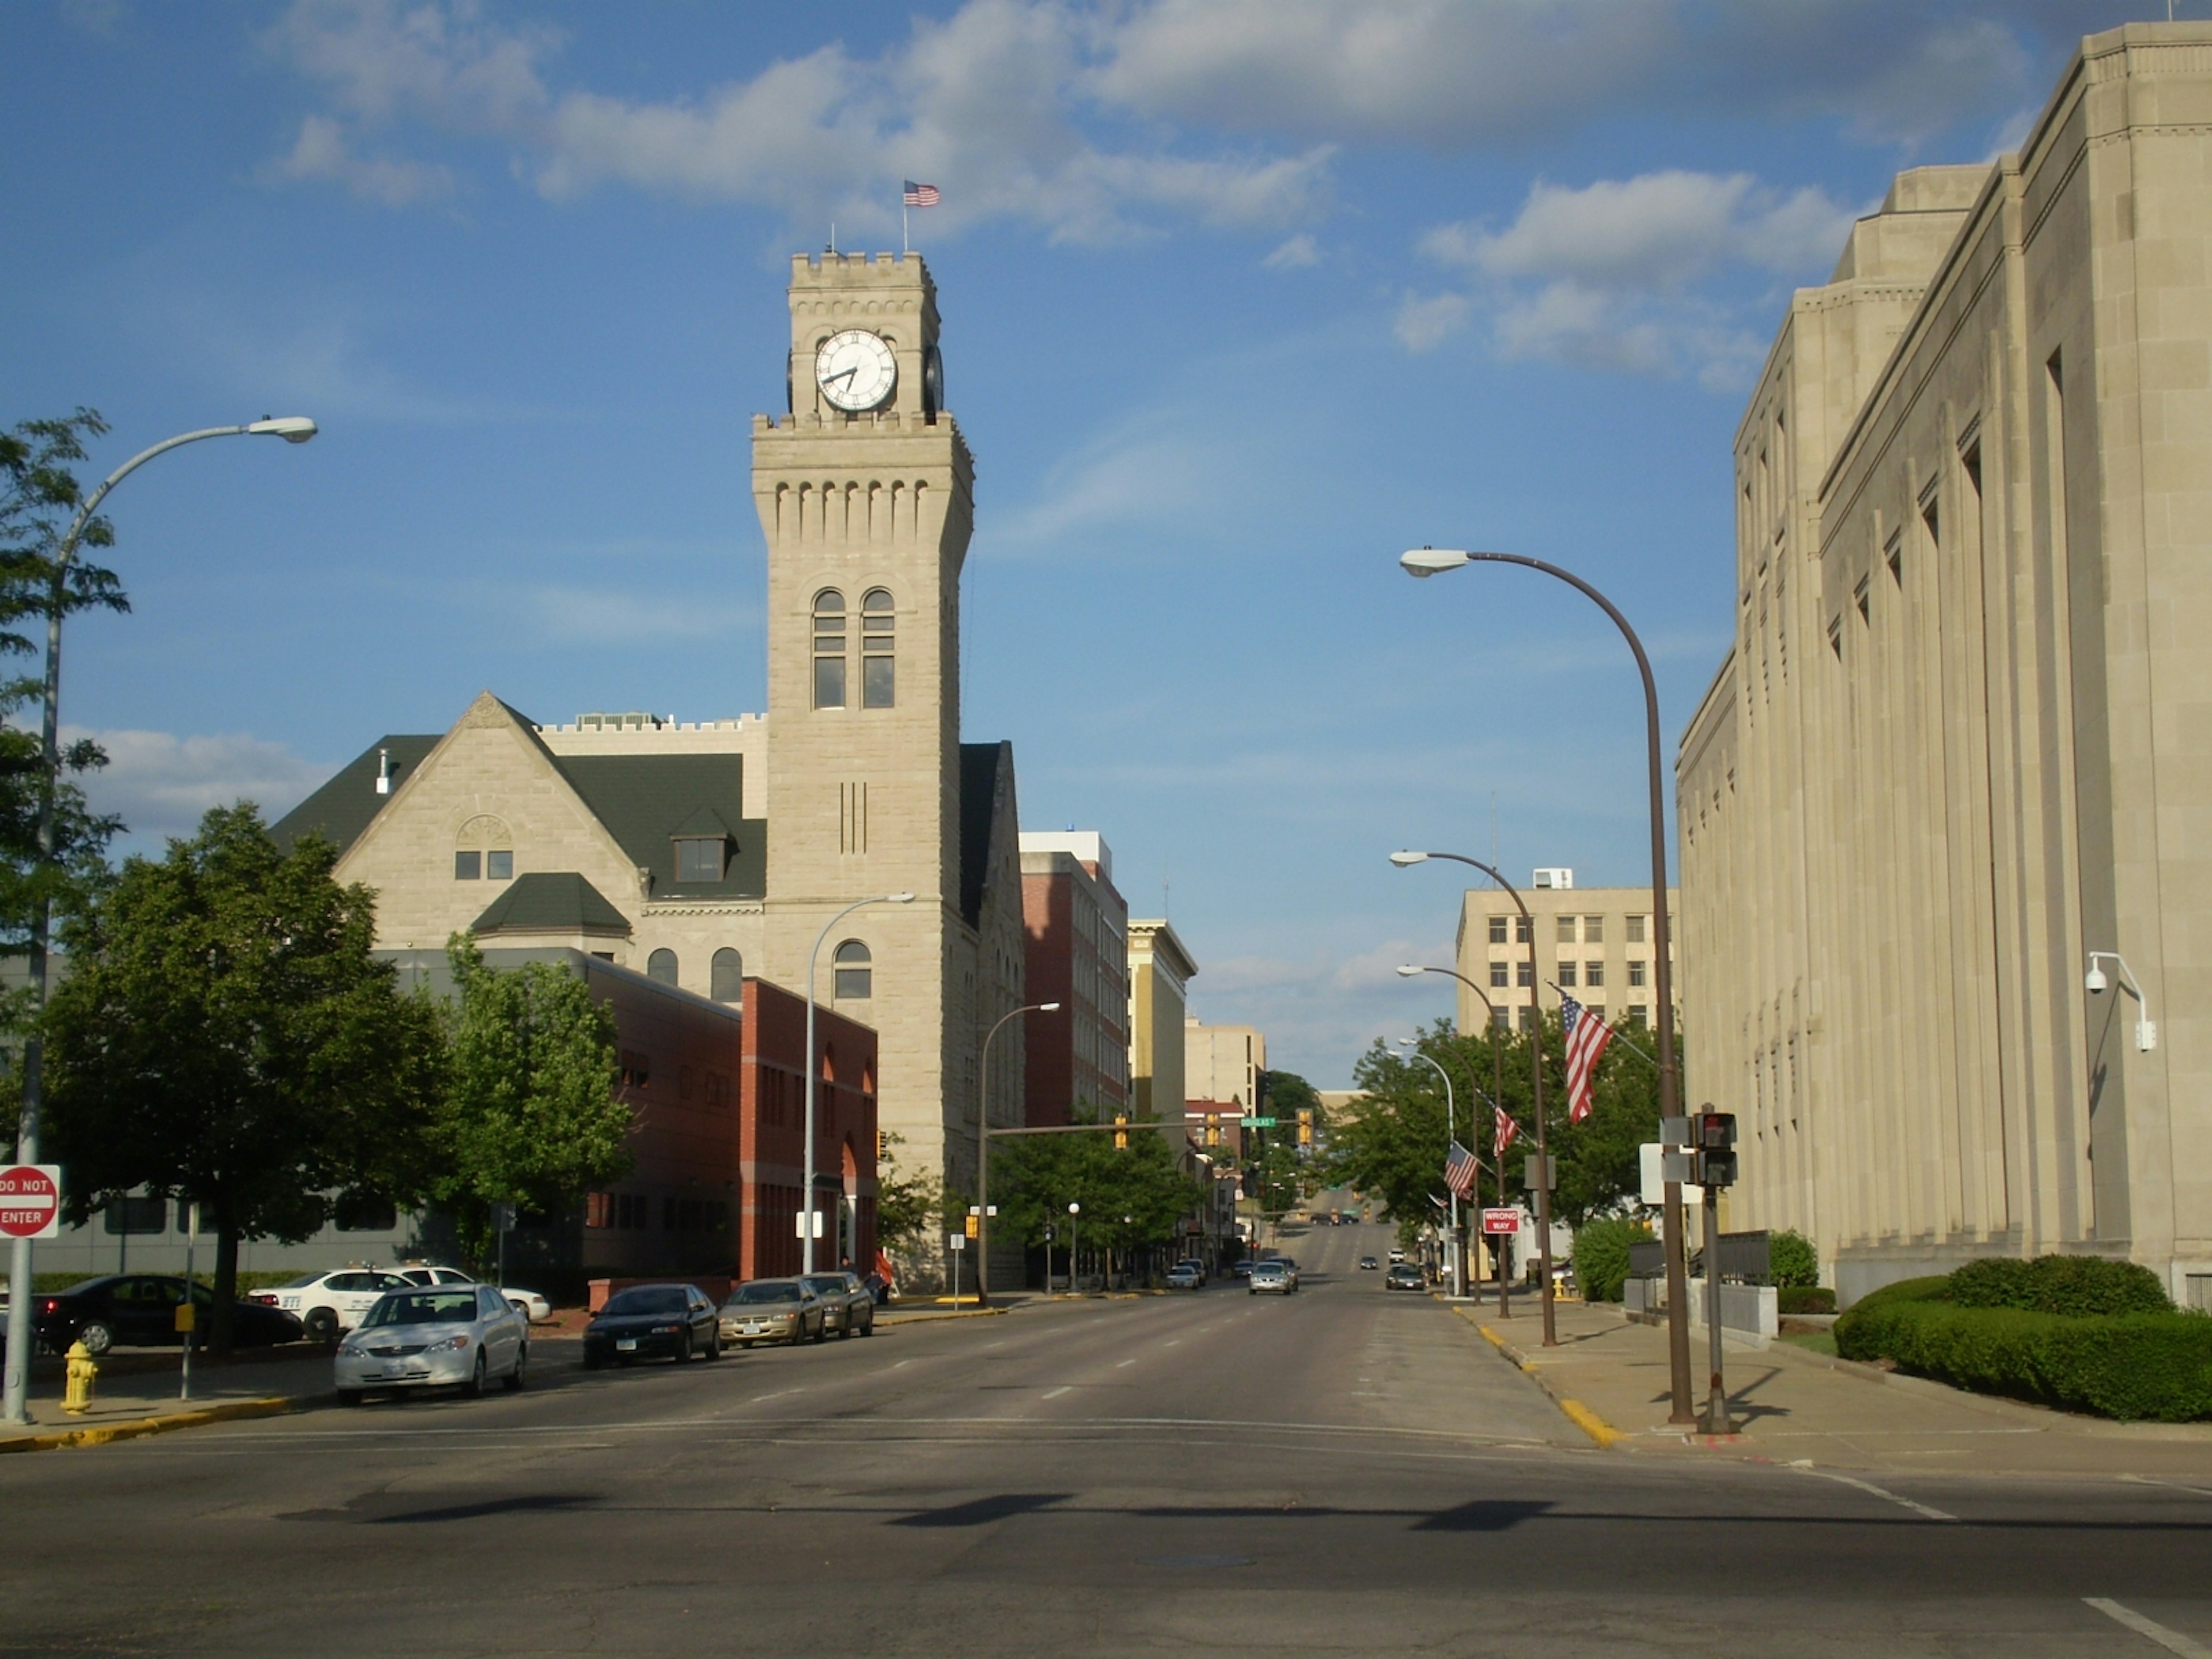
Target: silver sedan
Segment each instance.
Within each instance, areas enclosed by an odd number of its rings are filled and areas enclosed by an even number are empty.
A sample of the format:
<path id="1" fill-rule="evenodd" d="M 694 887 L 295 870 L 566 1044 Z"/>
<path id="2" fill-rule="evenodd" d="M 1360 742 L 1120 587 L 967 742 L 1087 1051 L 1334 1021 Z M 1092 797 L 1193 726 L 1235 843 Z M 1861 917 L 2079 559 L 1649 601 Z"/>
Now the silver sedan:
<path id="1" fill-rule="evenodd" d="M 801 1278 L 752 1280 L 738 1287 L 719 1311 L 721 1342 L 747 1347 L 758 1341 L 778 1342 L 796 1346 L 805 1340 L 821 1341 L 826 1334 L 827 1310 L 823 1299 Z"/>
<path id="2" fill-rule="evenodd" d="M 409 1287 L 385 1293 L 338 1346 L 334 1360 L 334 1386 L 341 1404 L 357 1404 L 370 1389 L 405 1390 L 456 1385 L 479 1397 L 495 1376 L 511 1391 L 523 1387 L 528 1356 L 527 1321 L 492 1286 Z"/>

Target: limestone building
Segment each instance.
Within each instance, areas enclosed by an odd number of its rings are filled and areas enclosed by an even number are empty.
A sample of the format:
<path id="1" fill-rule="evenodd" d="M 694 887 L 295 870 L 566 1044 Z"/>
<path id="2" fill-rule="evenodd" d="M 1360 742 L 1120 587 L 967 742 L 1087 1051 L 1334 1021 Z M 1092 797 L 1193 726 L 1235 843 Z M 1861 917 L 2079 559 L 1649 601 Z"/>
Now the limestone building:
<path id="1" fill-rule="evenodd" d="M 1650 887 L 1574 888 L 1571 868 L 1538 868 L 1520 896 L 1530 913 L 1525 921 L 1511 896 L 1496 886 L 1466 890 L 1455 945 L 1457 971 L 1475 981 L 1490 1000 L 1488 1006 L 1463 984 L 1455 984 L 1459 1030 L 1470 1031 L 1489 1023 L 1530 1030 L 1539 1008 L 1558 1009 L 1558 988 L 1615 1024 L 1654 1023 L 1655 943 Z M 1533 973 L 1528 956 L 1532 928 L 1537 958 Z M 1669 890 L 1669 913 L 1674 915 L 1680 899 Z"/>
<path id="2" fill-rule="evenodd" d="M 972 460 L 944 400 L 936 291 L 920 255 L 794 257 L 790 274 L 789 412 L 753 418 L 752 492 L 767 546 L 768 713 L 689 725 L 651 715 L 586 715 L 570 725 L 537 725 L 486 692 L 447 734 L 384 738 L 285 820 L 285 832 L 321 828 L 345 848 L 337 876 L 378 889 L 380 943 L 394 949 L 434 947 L 469 927 L 504 945 L 568 945 L 714 1000 L 736 1000 L 748 975 L 804 994 L 817 939 L 817 999 L 876 1031 L 879 1122 L 901 1138 L 899 1165 L 940 1171 L 955 1188 L 972 1188 L 980 1111 L 1000 1125 L 1020 1121 L 1024 1060 L 1018 1022 L 994 1044 L 988 1108 L 978 1100 L 980 1035 L 1023 998 L 1024 939 L 1012 748 L 959 741 L 959 579 L 973 519 Z M 838 917 L 856 899 L 906 892 L 912 902 L 871 904 Z"/>
<path id="3" fill-rule="evenodd" d="M 1171 1126 L 1174 1146 L 1182 1147 L 1182 1116 L 1186 1098 L 1184 1038 L 1188 983 L 1199 969 L 1168 921 L 1162 919 L 1133 919 L 1128 924 L 1130 1103 L 1133 1118 L 1164 1121 Z"/>
<path id="4" fill-rule="evenodd" d="M 1126 1109 L 1128 1094 L 1127 905 L 1112 883 L 1112 853 L 1097 832 L 1024 832 L 1018 836 L 1025 936 L 1025 1000 L 1060 1002 L 1060 1014 L 1036 1017 L 1025 1024 L 1027 1120 L 1032 1127 L 1109 1119 Z"/>
<path id="5" fill-rule="evenodd" d="M 1735 641 L 1682 738 L 1678 762 L 1688 1096 L 1737 1111 L 1745 1130 L 1732 1224 L 1799 1228 L 1812 1237 L 1844 1297 L 1974 1255 L 2081 1251 L 2133 1258 L 2201 1306 L 2212 1283 L 2212 768 L 2202 735 L 2212 697 L 2212 26 L 2142 23 L 2087 39 L 2018 150 L 1986 165 L 1911 170 L 1851 234 L 1829 284 L 1796 294 L 1736 434 Z M 2092 951 L 2124 957 L 2106 995 L 2084 990 Z"/>

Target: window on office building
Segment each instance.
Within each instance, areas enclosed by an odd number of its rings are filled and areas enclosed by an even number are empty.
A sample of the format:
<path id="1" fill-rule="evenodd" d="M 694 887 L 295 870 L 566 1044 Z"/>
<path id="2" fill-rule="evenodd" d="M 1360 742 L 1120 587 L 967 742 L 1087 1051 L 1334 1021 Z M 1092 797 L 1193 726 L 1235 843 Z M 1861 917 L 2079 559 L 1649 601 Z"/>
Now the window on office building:
<path id="1" fill-rule="evenodd" d="M 1492 988 L 1504 988 L 1509 985 L 1510 963 L 1502 961 L 1490 963 L 1490 983 Z"/>
<path id="2" fill-rule="evenodd" d="M 1626 917 L 1626 939 L 1628 943 L 1645 943 L 1645 917 L 1640 915 Z"/>
<path id="3" fill-rule="evenodd" d="M 1583 943 L 1588 944 L 1603 943 L 1604 928 L 1602 917 L 1592 915 L 1583 918 Z"/>
<path id="4" fill-rule="evenodd" d="M 1516 981 L 1521 988 L 1532 988 L 1534 985 L 1534 965 L 1524 960 L 1516 964 Z"/>
<path id="5" fill-rule="evenodd" d="M 1507 941 L 1507 919 L 1503 914 L 1488 918 L 1487 928 L 1489 943 L 1495 945 L 1504 945 Z"/>
<path id="6" fill-rule="evenodd" d="M 1584 970 L 1583 983 L 1586 988 L 1598 988 L 1604 985 L 1604 963 L 1601 961 L 1589 961 L 1583 963 Z"/>
<path id="7" fill-rule="evenodd" d="M 1534 1030 L 1536 1023 L 1536 1009 L 1532 1006 L 1522 1006 L 1518 1011 L 1518 1023 L 1520 1030 L 1526 1032 Z"/>
<path id="8" fill-rule="evenodd" d="M 1641 1025 L 1648 1024 L 1648 1005 L 1636 1004 L 1629 1006 L 1627 1012 L 1628 1018 L 1632 1023 Z"/>
<path id="9" fill-rule="evenodd" d="M 1563 988 L 1571 989 L 1575 988 L 1577 984 L 1577 965 L 1573 961 L 1561 960 L 1556 964 L 1556 976 L 1558 984 Z"/>
<path id="10" fill-rule="evenodd" d="M 1634 960 L 1627 963 L 1627 984 L 1632 988 L 1644 988 L 1646 984 L 1647 964 L 1642 960 Z"/>
<path id="11" fill-rule="evenodd" d="M 1563 914 L 1556 918 L 1557 928 L 1557 943 L 1570 944 L 1576 942 L 1576 917 Z"/>
<path id="12" fill-rule="evenodd" d="M 1533 919 L 1527 916 L 1516 916 L 1514 920 L 1515 944 L 1523 945 L 1531 944 L 1533 938 Z"/>
<path id="13" fill-rule="evenodd" d="M 1491 1021 L 1494 1029 L 1501 1030 L 1510 1030 L 1510 1017 L 1509 1009 L 1498 1006 L 1493 1006 L 1491 1011 Z"/>

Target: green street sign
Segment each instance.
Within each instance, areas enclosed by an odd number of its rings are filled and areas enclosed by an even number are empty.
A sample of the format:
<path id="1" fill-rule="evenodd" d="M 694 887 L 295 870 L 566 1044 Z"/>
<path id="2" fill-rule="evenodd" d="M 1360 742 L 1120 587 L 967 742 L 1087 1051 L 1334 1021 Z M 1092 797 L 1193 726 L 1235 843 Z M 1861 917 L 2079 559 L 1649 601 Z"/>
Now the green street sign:
<path id="1" fill-rule="evenodd" d="M 1272 1116 L 1259 1116 L 1246 1115 L 1238 1120 L 1244 1127 L 1276 1127 L 1278 1120 Z"/>

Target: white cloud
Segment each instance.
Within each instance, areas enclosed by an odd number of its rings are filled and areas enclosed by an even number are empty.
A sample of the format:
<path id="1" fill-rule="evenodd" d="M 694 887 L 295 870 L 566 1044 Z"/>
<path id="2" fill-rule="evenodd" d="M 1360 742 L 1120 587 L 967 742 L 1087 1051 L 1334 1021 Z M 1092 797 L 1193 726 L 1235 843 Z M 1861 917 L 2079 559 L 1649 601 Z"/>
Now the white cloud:
<path id="1" fill-rule="evenodd" d="M 288 182 L 335 181 L 356 196 L 396 209 L 453 194 L 453 179 L 450 170 L 441 165 L 355 156 L 349 149 L 343 131 L 336 121 L 325 116 L 310 116 L 304 120 L 291 153 L 264 168 L 265 177 Z"/>
<path id="2" fill-rule="evenodd" d="M 1309 267 L 1317 264 L 1321 257 L 1315 237 L 1310 233 L 1300 233 L 1287 240 L 1270 252 L 1261 262 L 1264 268 L 1273 270 L 1286 270 Z"/>
<path id="3" fill-rule="evenodd" d="M 647 596 L 629 590 L 545 585 L 520 596 L 547 638 L 578 643 L 623 644 L 657 639 L 690 639 L 723 636 L 758 625 L 759 615 L 752 607 L 736 602 L 717 604 L 690 597 L 679 601 Z M 502 591 L 495 601 L 501 611 L 511 609 L 517 596 Z"/>
<path id="4" fill-rule="evenodd" d="M 1407 350 L 1417 353 L 1429 351 L 1465 327 L 1473 303 L 1468 296 L 1453 292 L 1427 296 L 1407 295 L 1401 301 L 1394 325 L 1394 332 Z"/>
<path id="5" fill-rule="evenodd" d="M 94 810 L 122 816 L 131 840 L 144 845 L 167 836 L 190 836 L 210 807 L 254 800 L 272 822 L 329 777 L 336 768 L 302 760 L 283 744 L 239 733 L 181 737 L 167 732 L 131 729 L 97 730 L 64 726 L 64 743 L 88 737 L 107 751 L 109 764 L 87 779 L 86 794 Z"/>
<path id="6" fill-rule="evenodd" d="M 1488 311 L 1494 348 L 1507 358 L 1543 358 L 1601 370 L 1655 375 L 1691 374 L 1717 390 L 1737 385 L 1764 357 L 1764 340 L 1715 289 L 1743 273 L 1817 278 L 1838 252 L 1856 213 L 1816 188 L 1777 191 L 1747 173 L 1719 174 L 1671 170 L 1571 188 L 1537 182 L 1512 222 L 1499 230 L 1474 221 L 1440 225 L 1420 239 L 1423 253 L 1467 274 Z M 1410 350 L 1429 349 L 1443 337 L 1425 312 L 1401 311 L 1397 332 Z M 1471 307 L 1474 296 L 1444 295 L 1422 304 L 1435 308 L 1451 297 Z"/>

